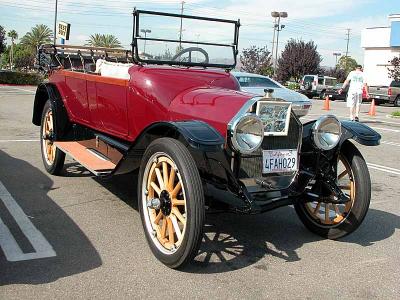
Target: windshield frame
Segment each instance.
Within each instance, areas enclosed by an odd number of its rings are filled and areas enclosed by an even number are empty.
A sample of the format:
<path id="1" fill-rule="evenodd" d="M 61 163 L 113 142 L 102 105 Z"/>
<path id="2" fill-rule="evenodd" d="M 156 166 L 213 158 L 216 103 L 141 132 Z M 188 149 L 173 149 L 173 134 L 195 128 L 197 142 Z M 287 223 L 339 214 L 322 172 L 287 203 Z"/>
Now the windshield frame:
<path id="1" fill-rule="evenodd" d="M 173 65 L 191 67 L 201 67 L 222 68 L 228 70 L 234 69 L 237 63 L 237 56 L 239 52 L 238 45 L 240 21 L 213 18 L 179 14 L 168 13 L 144 10 L 138 10 L 135 8 L 133 12 L 133 23 L 132 46 L 133 60 L 134 58 L 135 63 L 163 65 Z M 235 28 L 234 35 L 234 40 L 232 44 L 224 44 L 193 41 L 152 38 L 140 36 L 140 15 L 153 15 L 186 19 L 200 20 L 204 21 L 234 24 Z M 193 44 L 223 47 L 230 47 L 232 50 L 234 64 L 222 64 L 197 62 L 177 61 L 173 61 L 150 59 L 143 59 L 139 56 L 138 41 L 178 42 L 184 44 Z"/>

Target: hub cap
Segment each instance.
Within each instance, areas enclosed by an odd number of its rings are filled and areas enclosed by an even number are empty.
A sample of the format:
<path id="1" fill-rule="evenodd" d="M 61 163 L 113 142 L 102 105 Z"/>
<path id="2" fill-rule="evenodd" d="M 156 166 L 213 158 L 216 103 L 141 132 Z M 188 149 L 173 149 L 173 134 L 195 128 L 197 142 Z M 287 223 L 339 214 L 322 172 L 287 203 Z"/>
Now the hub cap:
<path id="1" fill-rule="evenodd" d="M 143 177 L 143 187 L 142 202 L 145 220 L 147 229 L 154 243 L 163 253 L 170 254 L 176 251 L 181 244 L 185 234 L 186 224 L 187 219 L 185 191 L 181 177 L 175 164 L 169 156 L 164 153 L 155 153 L 148 162 Z M 160 207 L 158 208 L 147 205 L 148 201 L 157 197 L 160 201 Z"/>

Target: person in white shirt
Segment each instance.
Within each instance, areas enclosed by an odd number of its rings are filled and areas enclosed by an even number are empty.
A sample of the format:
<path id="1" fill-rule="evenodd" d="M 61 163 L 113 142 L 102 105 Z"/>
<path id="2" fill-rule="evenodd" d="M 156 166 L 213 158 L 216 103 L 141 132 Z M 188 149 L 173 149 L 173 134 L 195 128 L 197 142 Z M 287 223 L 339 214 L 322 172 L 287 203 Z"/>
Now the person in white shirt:
<path id="1" fill-rule="evenodd" d="M 359 122 L 359 115 L 360 107 L 362 100 L 363 88 L 365 88 L 367 98 L 369 98 L 368 89 L 366 82 L 365 77 L 362 71 L 362 65 L 357 65 L 356 69 L 352 71 L 348 74 L 347 78 L 343 84 L 342 88 L 339 90 L 339 94 L 341 94 L 344 88 L 350 83 L 350 85 L 347 96 L 347 105 L 350 109 L 350 120 Z"/>

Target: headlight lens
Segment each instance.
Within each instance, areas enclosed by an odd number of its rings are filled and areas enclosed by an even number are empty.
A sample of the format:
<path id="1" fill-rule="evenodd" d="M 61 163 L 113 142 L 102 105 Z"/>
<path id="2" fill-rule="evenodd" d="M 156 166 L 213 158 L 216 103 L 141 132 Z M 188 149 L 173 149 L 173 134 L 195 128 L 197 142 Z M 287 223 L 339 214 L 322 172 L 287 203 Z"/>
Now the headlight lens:
<path id="1" fill-rule="evenodd" d="M 337 146 L 339 142 L 341 135 L 341 124 L 339 120 L 335 116 L 331 115 L 327 115 L 320 118 L 316 121 L 313 127 L 313 139 L 314 143 L 319 149 L 324 150 L 330 150 Z"/>
<path id="2" fill-rule="evenodd" d="M 239 119 L 233 127 L 233 131 L 232 144 L 234 149 L 244 154 L 249 154 L 253 152 L 259 148 L 263 140 L 264 136 L 264 128 L 262 122 L 259 117 L 253 114 L 246 114 Z"/>

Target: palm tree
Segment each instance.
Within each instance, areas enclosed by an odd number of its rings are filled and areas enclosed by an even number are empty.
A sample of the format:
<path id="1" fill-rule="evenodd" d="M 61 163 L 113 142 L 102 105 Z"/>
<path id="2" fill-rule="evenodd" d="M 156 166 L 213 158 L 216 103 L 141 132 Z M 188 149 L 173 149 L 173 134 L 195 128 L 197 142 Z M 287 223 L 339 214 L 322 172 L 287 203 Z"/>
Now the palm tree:
<path id="1" fill-rule="evenodd" d="M 43 44 L 50 43 L 51 43 L 51 38 L 53 34 L 51 30 L 48 26 L 41 24 L 39 24 L 32 28 L 30 32 L 28 32 L 22 37 L 21 42 L 22 45 L 32 48 L 36 52 L 39 46 Z"/>
<path id="2" fill-rule="evenodd" d="M 100 34 L 96 33 L 96 34 L 91 35 L 87 41 L 87 45 L 98 47 L 115 48 L 121 47 L 121 44 L 117 37 L 111 34 Z"/>
<path id="3" fill-rule="evenodd" d="M 8 37 L 11 38 L 11 45 L 10 62 L 11 70 L 13 69 L 14 57 L 14 42 L 17 38 L 18 40 L 18 33 L 14 30 L 12 30 L 7 33 Z"/>

